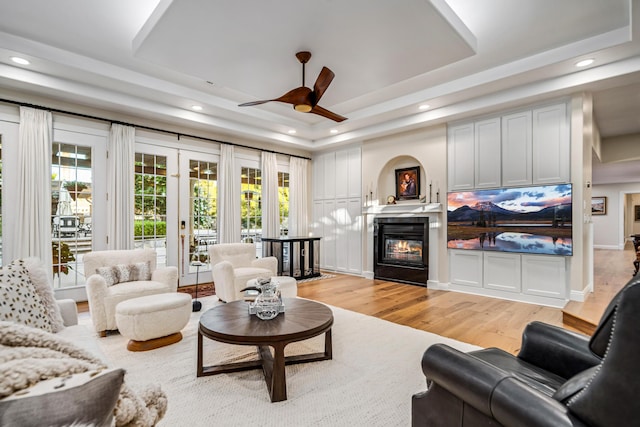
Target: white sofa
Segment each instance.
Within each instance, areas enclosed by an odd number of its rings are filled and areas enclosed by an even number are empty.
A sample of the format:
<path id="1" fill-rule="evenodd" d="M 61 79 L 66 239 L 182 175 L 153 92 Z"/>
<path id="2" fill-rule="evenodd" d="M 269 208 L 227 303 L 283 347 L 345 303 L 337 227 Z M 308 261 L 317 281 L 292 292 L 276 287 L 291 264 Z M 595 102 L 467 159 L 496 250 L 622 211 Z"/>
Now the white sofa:
<path id="1" fill-rule="evenodd" d="M 210 246 L 208 250 L 216 296 L 223 302 L 230 302 L 243 299 L 242 289 L 246 287 L 249 280 L 262 276 L 269 277 L 277 275 L 277 258 L 273 257 L 256 258 L 256 248 L 254 244 L 248 243 L 230 243 L 226 244 L 218 244 Z"/>
<path id="2" fill-rule="evenodd" d="M 111 250 L 91 252 L 83 255 L 84 271 L 87 278 L 86 285 L 90 314 L 95 331 L 102 336 L 106 336 L 106 331 L 117 329 L 115 314 L 117 304 L 126 300 L 144 296 L 177 291 L 178 281 L 178 272 L 177 267 L 172 266 L 156 268 L 156 252 L 151 249 L 136 249 L 134 250 Z M 98 268 L 132 264 L 148 261 L 151 274 L 151 280 L 141 280 L 129 281 L 108 286 L 104 277 L 97 273 Z"/>

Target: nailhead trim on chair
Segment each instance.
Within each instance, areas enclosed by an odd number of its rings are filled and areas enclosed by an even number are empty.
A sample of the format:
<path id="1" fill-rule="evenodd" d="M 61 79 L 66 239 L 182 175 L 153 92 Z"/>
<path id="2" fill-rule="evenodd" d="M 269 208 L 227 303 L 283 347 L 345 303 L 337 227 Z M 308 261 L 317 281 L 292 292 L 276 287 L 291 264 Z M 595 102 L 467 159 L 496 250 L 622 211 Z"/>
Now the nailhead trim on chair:
<path id="1" fill-rule="evenodd" d="M 616 328 L 616 323 L 617 317 L 618 307 L 616 306 L 613 313 L 612 322 L 612 327 L 611 332 L 605 353 L 603 356 L 602 361 L 598 366 L 589 380 L 583 389 L 574 396 L 567 401 L 567 406 L 569 407 L 584 393 L 588 390 L 596 376 L 598 375 L 604 364 L 607 360 L 607 356 L 609 352 L 612 341 Z"/>

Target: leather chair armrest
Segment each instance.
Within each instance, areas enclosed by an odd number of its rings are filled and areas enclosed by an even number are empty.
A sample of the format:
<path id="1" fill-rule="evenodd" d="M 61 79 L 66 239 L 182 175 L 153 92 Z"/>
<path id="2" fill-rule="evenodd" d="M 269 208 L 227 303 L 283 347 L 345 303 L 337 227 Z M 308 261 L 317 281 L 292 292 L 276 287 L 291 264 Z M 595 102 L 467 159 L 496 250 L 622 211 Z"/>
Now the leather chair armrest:
<path id="1" fill-rule="evenodd" d="M 423 355 L 422 362 L 422 369 L 428 381 L 432 381 L 460 399 L 466 402 L 487 416 L 492 417 L 490 405 L 492 393 L 495 388 L 500 382 L 509 377 L 509 374 L 469 354 L 461 352 L 444 344 L 434 344 L 427 349 Z"/>
<path id="2" fill-rule="evenodd" d="M 536 366 L 567 379 L 601 362 L 600 358 L 591 352 L 588 346 L 590 338 L 585 335 L 540 322 L 529 323 L 523 332 L 522 345 L 517 357 Z"/>
<path id="3" fill-rule="evenodd" d="M 76 325 L 78 324 L 78 314 L 76 302 L 72 299 L 62 299 L 58 300 L 55 300 L 60 310 L 60 313 L 62 317 L 64 326 L 66 327 Z"/>
<path id="4" fill-rule="evenodd" d="M 515 378 L 511 377 L 503 380 L 496 386 L 492 394 L 490 406 L 494 419 L 504 426 L 533 427 L 589 427 L 571 414 L 567 406 L 540 392 L 526 385 Z"/>
<path id="5" fill-rule="evenodd" d="M 152 272 L 152 280 L 164 283 L 168 286 L 170 292 L 176 292 L 178 284 L 178 271 L 177 267 L 173 266 L 168 266 L 164 267 L 161 267 Z"/>
<path id="6" fill-rule="evenodd" d="M 278 265 L 278 261 L 276 257 L 265 257 L 261 258 L 258 258 L 252 261 L 252 267 L 257 267 L 269 269 L 272 273 L 273 277 L 277 275 Z"/>

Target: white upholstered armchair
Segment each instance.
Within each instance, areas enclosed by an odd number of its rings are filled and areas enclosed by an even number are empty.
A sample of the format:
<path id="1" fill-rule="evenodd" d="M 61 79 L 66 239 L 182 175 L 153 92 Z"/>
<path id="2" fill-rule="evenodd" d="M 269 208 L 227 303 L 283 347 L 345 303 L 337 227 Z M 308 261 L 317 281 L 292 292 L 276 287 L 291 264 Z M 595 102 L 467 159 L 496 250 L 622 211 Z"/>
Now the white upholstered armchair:
<path id="1" fill-rule="evenodd" d="M 86 285 L 90 314 L 95 330 L 102 336 L 106 336 L 106 331 L 117 329 L 115 318 L 115 308 L 118 303 L 126 300 L 143 296 L 177 291 L 178 279 L 178 267 L 170 266 L 156 269 L 156 252 L 152 249 L 135 249 L 133 250 L 118 250 L 96 251 L 85 254 L 83 258 L 85 275 L 87 279 Z"/>
<path id="2" fill-rule="evenodd" d="M 241 300 L 243 296 L 240 290 L 246 287 L 248 280 L 263 276 L 277 276 L 277 259 L 273 257 L 256 258 L 256 248 L 254 244 L 248 243 L 213 244 L 208 249 L 216 295 L 221 301 L 230 302 L 237 300 Z"/>

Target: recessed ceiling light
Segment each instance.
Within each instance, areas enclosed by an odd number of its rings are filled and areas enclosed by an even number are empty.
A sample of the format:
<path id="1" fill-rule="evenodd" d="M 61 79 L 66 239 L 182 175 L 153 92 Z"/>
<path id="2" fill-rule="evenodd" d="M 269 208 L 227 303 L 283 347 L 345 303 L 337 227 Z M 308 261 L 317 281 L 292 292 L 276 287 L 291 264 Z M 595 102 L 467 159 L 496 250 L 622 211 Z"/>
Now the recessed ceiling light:
<path id="1" fill-rule="evenodd" d="M 191 108 L 195 111 L 202 111 L 203 109 L 203 107 L 199 105 L 193 105 Z"/>
<path id="2" fill-rule="evenodd" d="M 288 133 L 292 135 L 295 134 L 296 134 L 296 130 L 295 129 L 292 129 L 288 130 Z"/>
<path id="3" fill-rule="evenodd" d="M 332 134 L 337 134 L 338 132 L 338 130 L 336 129 L 331 129 L 330 132 Z"/>
<path id="4" fill-rule="evenodd" d="M 585 59 L 580 61 L 575 64 L 576 67 L 585 67 L 590 65 L 594 63 L 594 59 L 590 58 L 589 59 Z"/>
<path id="5" fill-rule="evenodd" d="M 15 63 L 22 65 L 29 65 L 30 63 L 31 62 L 24 58 L 13 56 L 15 57 L 11 57 L 11 60 Z"/>
<path id="6" fill-rule="evenodd" d="M 430 108 L 430 105 L 428 104 L 423 104 L 419 106 L 420 111 L 421 110 L 425 110 Z"/>

